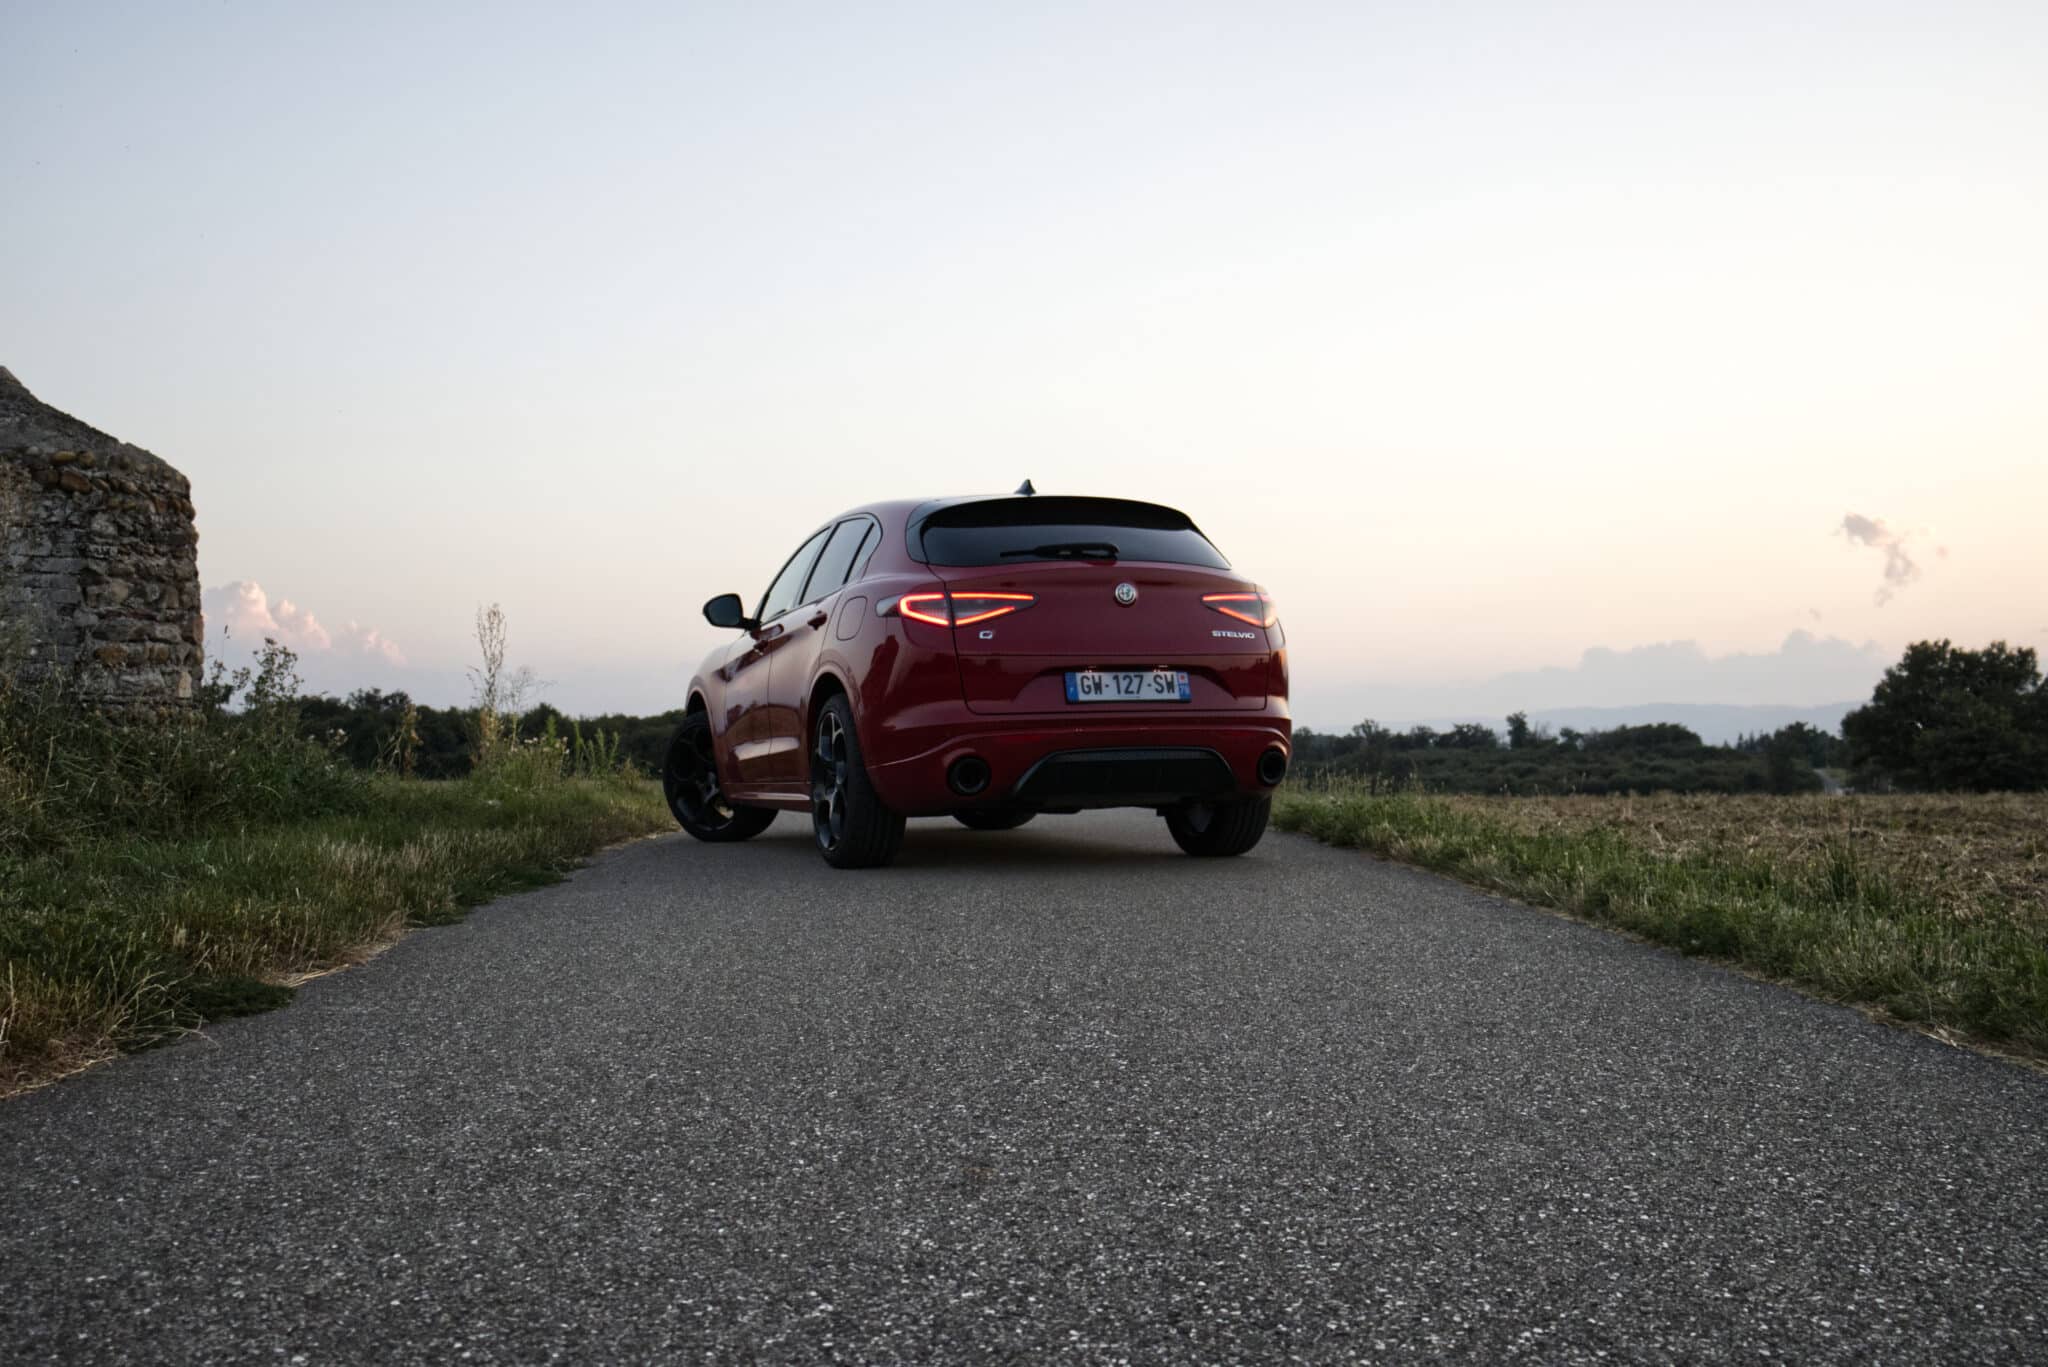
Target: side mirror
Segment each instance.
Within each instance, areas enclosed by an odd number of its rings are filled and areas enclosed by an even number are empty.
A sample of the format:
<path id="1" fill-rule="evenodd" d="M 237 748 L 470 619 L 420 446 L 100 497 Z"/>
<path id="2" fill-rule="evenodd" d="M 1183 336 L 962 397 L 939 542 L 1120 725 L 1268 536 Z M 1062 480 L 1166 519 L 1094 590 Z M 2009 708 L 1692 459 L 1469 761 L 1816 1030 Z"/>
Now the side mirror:
<path id="1" fill-rule="evenodd" d="M 738 594 L 728 593 L 713 598 L 704 605 L 703 612 L 705 618 L 713 626 L 726 629 L 748 629 L 759 624 L 746 616 L 743 603 Z"/>

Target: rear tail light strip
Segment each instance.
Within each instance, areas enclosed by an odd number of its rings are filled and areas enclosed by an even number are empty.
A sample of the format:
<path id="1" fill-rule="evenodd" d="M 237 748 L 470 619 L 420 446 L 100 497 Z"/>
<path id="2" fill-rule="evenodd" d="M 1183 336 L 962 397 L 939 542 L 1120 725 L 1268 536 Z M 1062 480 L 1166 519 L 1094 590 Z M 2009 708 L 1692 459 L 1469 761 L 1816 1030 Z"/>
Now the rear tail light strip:
<path id="1" fill-rule="evenodd" d="M 943 627 L 963 627 L 1005 616 L 1032 606 L 1037 599 L 1031 593 L 979 592 L 951 594 L 941 590 L 910 593 L 877 605 L 882 614 L 894 613 L 907 619 Z M 1269 628 L 1277 624 L 1277 610 L 1271 596 L 1262 592 L 1233 592 L 1202 595 L 1203 605 L 1226 616 L 1251 625 Z"/>
<path id="2" fill-rule="evenodd" d="M 939 626 L 961 627 L 987 621 L 1022 610 L 1035 603 L 1035 595 L 1025 593 L 974 592 L 951 595 L 941 591 L 906 594 L 895 602 L 894 610 L 904 618 Z"/>
<path id="3" fill-rule="evenodd" d="M 1262 592 L 1236 592 L 1203 595 L 1202 602 L 1213 610 L 1232 618 L 1252 625 L 1270 628 L 1277 624 L 1277 610 L 1271 596 Z"/>

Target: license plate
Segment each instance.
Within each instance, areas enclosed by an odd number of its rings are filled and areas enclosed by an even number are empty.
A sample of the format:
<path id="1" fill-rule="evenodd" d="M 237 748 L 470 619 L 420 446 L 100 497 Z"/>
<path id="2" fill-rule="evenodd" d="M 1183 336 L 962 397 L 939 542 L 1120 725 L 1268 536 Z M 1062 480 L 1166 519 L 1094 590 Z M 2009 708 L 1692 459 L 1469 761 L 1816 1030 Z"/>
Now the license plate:
<path id="1" fill-rule="evenodd" d="M 1070 703 L 1137 702 L 1184 703 L 1192 699 L 1188 672 L 1169 669 L 1144 670 L 1088 670 L 1068 671 L 1065 675 L 1066 698 Z"/>

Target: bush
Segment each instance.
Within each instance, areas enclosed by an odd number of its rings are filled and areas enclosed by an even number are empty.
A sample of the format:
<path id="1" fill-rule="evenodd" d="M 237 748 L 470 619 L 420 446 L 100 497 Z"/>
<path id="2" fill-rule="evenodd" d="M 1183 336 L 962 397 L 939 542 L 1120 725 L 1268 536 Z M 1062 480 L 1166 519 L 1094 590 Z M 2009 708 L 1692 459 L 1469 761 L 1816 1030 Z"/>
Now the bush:
<path id="1" fill-rule="evenodd" d="M 321 745 L 299 736 L 294 661 L 291 651 L 269 643 L 257 668 L 228 676 L 216 668 L 193 715 L 147 725 L 125 724 L 83 704 L 60 683 L 0 678 L 0 860 L 52 851 L 110 832 L 150 839 L 353 810 L 362 803 L 364 780 Z"/>

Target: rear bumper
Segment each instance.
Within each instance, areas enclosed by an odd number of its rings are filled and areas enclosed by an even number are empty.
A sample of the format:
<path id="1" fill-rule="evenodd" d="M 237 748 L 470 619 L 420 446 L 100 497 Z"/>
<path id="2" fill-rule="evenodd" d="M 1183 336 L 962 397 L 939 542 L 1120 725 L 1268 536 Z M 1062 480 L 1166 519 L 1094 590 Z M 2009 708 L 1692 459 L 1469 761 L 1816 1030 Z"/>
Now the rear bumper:
<path id="1" fill-rule="evenodd" d="M 1271 792 L 1259 776 L 1259 759 L 1273 749 L 1291 756 L 1291 726 L 1283 701 L 1275 699 L 1262 712 L 1203 716 L 1085 719 L 1039 715 L 995 721 L 960 708 L 956 726 L 940 728 L 945 737 L 906 756 L 869 763 L 870 777 L 881 799 L 893 810 L 909 816 L 936 815 L 978 807 L 1020 807 L 1049 810 L 1128 806 L 1154 807 L 1190 800 L 1213 800 Z M 988 783 L 971 797 L 951 789 L 946 776 L 957 760 L 974 757 L 988 765 Z"/>

